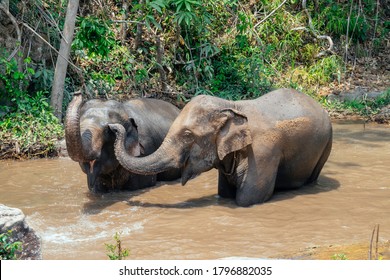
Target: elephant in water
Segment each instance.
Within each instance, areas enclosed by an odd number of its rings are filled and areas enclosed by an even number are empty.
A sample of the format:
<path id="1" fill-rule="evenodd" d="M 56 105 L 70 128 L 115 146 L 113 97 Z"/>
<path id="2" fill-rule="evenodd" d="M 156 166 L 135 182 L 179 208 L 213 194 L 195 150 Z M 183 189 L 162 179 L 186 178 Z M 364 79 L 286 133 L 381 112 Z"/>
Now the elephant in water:
<path id="1" fill-rule="evenodd" d="M 316 181 L 331 151 L 332 143 L 332 126 L 328 113 L 315 101 L 310 97 L 293 89 L 280 89 L 268 93 L 254 100 L 242 101 L 230 101 L 210 96 L 196 96 L 185 106 L 170 128 L 168 133 L 159 149 L 150 156 L 139 158 L 134 158 L 126 152 L 124 138 L 125 132 L 124 127 L 119 124 L 110 124 L 110 129 L 116 133 L 115 154 L 121 165 L 132 172 L 142 174 L 154 174 L 170 168 L 182 168 L 182 182 L 183 186 L 190 178 L 216 167 L 219 171 L 218 186 L 218 193 L 220 197 L 233 198 L 239 206 L 249 206 L 267 201 L 275 191 L 297 188 Z"/>
<path id="2" fill-rule="evenodd" d="M 181 111 L 171 104 L 161 100 L 143 98 L 130 100 L 122 103 L 114 100 L 105 101 L 94 99 L 84 102 L 80 93 L 76 93 L 68 107 L 65 122 L 65 136 L 68 153 L 72 160 L 79 162 L 81 169 L 87 176 L 88 189 L 93 192 L 104 192 L 114 190 L 133 190 L 155 185 L 157 180 L 173 180 L 180 177 L 180 168 L 167 168 L 164 172 L 148 175 L 141 175 L 130 172 L 121 166 L 115 156 L 114 150 L 115 134 L 109 129 L 108 124 L 113 123 L 120 124 L 125 128 L 123 144 L 126 152 L 133 156 L 142 156 L 151 154 L 160 146 L 171 124 Z"/>

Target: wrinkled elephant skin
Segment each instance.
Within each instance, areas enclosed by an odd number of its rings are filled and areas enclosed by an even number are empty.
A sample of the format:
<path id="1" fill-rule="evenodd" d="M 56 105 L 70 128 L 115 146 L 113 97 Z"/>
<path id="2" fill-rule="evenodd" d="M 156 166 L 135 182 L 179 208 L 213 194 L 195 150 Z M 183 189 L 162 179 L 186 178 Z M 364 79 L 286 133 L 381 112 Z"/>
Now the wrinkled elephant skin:
<path id="1" fill-rule="evenodd" d="M 332 143 L 332 126 L 328 113 L 311 97 L 292 89 L 280 89 L 268 93 L 254 100 L 233 102 L 210 96 L 196 96 L 183 109 L 172 125 L 160 148 L 150 156 L 135 159 L 124 150 L 124 127 L 114 124 L 109 126 L 117 135 L 115 146 L 116 156 L 122 166 L 134 173 L 145 174 L 154 174 L 173 167 L 182 169 L 182 185 L 195 176 L 212 168 L 219 169 L 218 194 L 222 197 L 233 198 L 239 206 L 249 206 L 267 201 L 276 190 L 294 189 L 316 181 L 331 151 Z"/>
<path id="2" fill-rule="evenodd" d="M 174 168 L 158 174 L 145 175 L 135 174 L 123 168 L 115 157 L 114 149 L 115 135 L 108 127 L 109 123 L 121 124 L 125 130 L 124 147 L 127 153 L 135 157 L 148 155 L 154 152 L 162 142 L 170 126 L 179 113 L 179 109 L 167 102 L 153 99 L 134 99 L 122 103 L 117 101 L 111 100 L 106 101 L 94 99 L 83 102 L 81 94 L 76 93 L 68 107 L 65 124 L 65 135 L 68 153 L 73 160 L 79 162 L 81 169 L 87 176 L 88 189 L 93 192 L 105 192 L 115 190 L 133 190 L 155 185 L 157 180 L 173 180 L 180 177 L 180 170 Z"/>

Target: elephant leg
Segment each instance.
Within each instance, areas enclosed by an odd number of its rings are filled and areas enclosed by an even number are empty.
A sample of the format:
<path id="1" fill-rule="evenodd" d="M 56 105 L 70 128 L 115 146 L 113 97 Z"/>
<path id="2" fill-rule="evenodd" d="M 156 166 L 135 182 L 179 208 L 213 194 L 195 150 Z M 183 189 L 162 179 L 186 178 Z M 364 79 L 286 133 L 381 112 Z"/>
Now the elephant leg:
<path id="1" fill-rule="evenodd" d="M 311 175 L 305 183 L 306 184 L 308 184 L 316 181 L 322 169 L 330 154 L 332 146 L 332 137 L 328 142 L 322 154 L 313 171 Z"/>
<path id="2" fill-rule="evenodd" d="M 227 179 L 225 174 L 220 170 L 218 170 L 219 175 L 218 180 L 218 195 L 223 198 L 230 198 L 234 199 L 236 196 L 236 188 L 233 184 L 229 183 L 228 179 Z"/>
<path id="3" fill-rule="evenodd" d="M 262 203 L 270 199 L 270 198 L 274 192 L 276 179 L 278 171 L 279 161 L 279 157 L 271 155 L 262 157 L 260 162 L 256 162 L 253 158 L 249 161 L 247 173 L 242 177 L 246 178 L 244 180 L 237 189 L 236 200 L 237 205 L 241 206 L 246 207 L 250 206 L 254 204 Z"/>

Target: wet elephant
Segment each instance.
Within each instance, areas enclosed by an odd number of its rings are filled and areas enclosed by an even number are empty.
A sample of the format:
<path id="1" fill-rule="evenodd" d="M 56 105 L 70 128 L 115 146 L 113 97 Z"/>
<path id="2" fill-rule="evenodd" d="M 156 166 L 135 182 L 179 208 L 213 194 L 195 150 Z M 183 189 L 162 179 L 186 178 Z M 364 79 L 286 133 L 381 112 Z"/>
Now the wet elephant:
<path id="1" fill-rule="evenodd" d="M 267 201 L 276 190 L 297 188 L 316 181 L 330 153 L 332 144 L 332 126 L 327 112 L 311 97 L 292 89 L 280 89 L 268 93 L 254 100 L 234 102 L 210 96 L 196 96 L 183 109 L 172 125 L 164 141 L 157 151 L 150 156 L 134 159 L 124 150 L 124 126 L 114 124 L 109 126 L 117 135 L 115 146 L 115 152 L 118 160 L 126 169 L 139 174 L 154 174 L 170 168 L 182 168 L 182 181 L 183 185 L 191 178 L 212 168 L 217 168 L 219 172 L 218 193 L 221 197 L 234 198 L 239 206 L 248 206 Z"/>
<path id="2" fill-rule="evenodd" d="M 114 190 L 133 190 L 155 185 L 156 180 L 172 180 L 180 177 L 180 170 L 176 168 L 168 168 L 163 172 L 147 175 L 134 174 L 121 166 L 115 156 L 114 149 L 115 135 L 108 127 L 109 123 L 121 124 L 125 128 L 124 145 L 126 152 L 133 156 L 142 156 L 151 154 L 160 146 L 170 126 L 179 113 L 179 109 L 167 102 L 160 100 L 142 98 L 121 102 L 110 100 L 106 101 L 94 99 L 83 102 L 81 94 L 76 93 L 68 107 L 65 122 L 65 136 L 68 153 L 72 160 L 79 162 L 81 168 L 86 175 L 89 190 L 93 192 L 104 192 Z"/>

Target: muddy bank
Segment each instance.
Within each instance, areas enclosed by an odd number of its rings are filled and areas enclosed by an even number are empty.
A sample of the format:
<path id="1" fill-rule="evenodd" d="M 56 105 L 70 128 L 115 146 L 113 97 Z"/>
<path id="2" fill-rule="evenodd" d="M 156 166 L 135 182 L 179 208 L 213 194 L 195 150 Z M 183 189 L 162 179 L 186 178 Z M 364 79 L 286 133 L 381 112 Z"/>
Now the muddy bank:
<path id="1" fill-rule="evenodd" d="M 370 260 L 370 242 L 366 243 L 346 244 L 343 245 L 339 244 L 317 247 L 317 246 L 302 249 L 297 252 L 291 252 L 286 254 L 276 255 L 273 258 L 282 259 L 311 260 Z M 390 241 L 379 242 L 377 249 L 375 247 L 371 255 L 371 260 L 390 260 Z"/>

